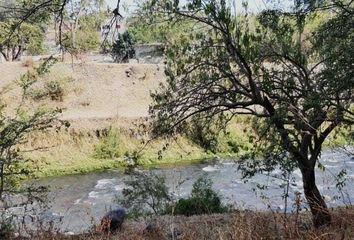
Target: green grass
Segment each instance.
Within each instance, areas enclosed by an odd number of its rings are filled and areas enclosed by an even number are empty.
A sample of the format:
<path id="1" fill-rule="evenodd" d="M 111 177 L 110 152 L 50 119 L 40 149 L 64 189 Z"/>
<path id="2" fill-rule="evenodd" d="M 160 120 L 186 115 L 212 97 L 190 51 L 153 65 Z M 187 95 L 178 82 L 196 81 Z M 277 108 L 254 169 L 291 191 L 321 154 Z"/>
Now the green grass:
<path id="1" fill-rule="evenodd" d="M 218 138 L 218 152 L 214 153 L 210 151 L 205 150 L 185 136 L 179 136 L 173 139 L 158 139 L 145 144 L 133 137 L 129 135 L 125 129 L 111 129 L 106 136 L 98 138 L 93 134 L 88 134 L 88 132 L 78 132 L 72 133 L 65 131 L 38 134 L 30 136 L 30 140 L 27 144 L 31 146 L 54 146 L 45 151 L 40 151 L 30 152 L 25 156 L 34 160 L 34 175 L 37 177 L 44 177 L 86 173 L 109 169 L 122 168 L 127 166 L 126 155 L 138 154 L 137 164 L 147 168 L 161 166 L 163 167 L 199 163 L 207 161 L 217 156 L 223 159 L 228 158 L 237 158 L 244 150 L 249 148 L 247 141 L 240 127 L 232 127 L 229 134 L 221 134 Z M 237 151 L 235 151 L 235 145 L 237 145 Z M 229 145 L 232 140 L 233 144 Z"/>
<path id="2" fill-rule="evenodd" d="M 168 167 L 205 162 L 216 157 L 223 159 L 236 159 L 247 152 L 252 151 L 252 146 L 249 142 L 248 136 L 244 131 L 248 124 L 236 120 L 229 125 L 226 133 L 220 133 L 218 137 L 217 151 L 215 153 L 205 150 L 186 136 L 179 136 L 173 139 L 166 140 L 162 139 L 155 140 L 145 144 L 133 137 L 124 129 L 119 129 L 111 128 L 106 136 L 98 138 L 92 134 L 88 134 L 88 132 L 80 132 L 70 133 L 66 131 L 61 131 L 57 133 L 48 133 L 31 136 L 28 144 L 32 146 L 46 146 L 50 145 L 55 146 L 45 151 L 39 151 L 31 152 L 25 156 L 32 159 L 35 163 L 33 167 L 35 177 L 44 177 L 86 173 L 110 169 L 124 168 L 127 164 L 125 155 L 138 155 L 137 162 L 140 166 L 147 168 L 162 167 Z M 335 134 L 331 135 L 324 145 L 324 149 L 334 147 L 353 144 L 353 135 L 351 129 L 341 129 Z"/>

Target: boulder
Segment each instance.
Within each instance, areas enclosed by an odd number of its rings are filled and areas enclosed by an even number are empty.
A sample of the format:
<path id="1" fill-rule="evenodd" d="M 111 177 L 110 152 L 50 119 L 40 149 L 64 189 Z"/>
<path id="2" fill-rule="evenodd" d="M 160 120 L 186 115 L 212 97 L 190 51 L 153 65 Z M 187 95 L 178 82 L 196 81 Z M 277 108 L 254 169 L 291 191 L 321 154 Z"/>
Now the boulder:
<path id="1" fill-rule="evenodd" d="M 109 232 L 114 232 L 121 229 L 123 223 L 126 215 L 126 213 L 125 209 L 121 208 L 118 208 L 118 209 L 110 211 L 101 219 L 100 230 L 100 231 L 108 233 Z"/>

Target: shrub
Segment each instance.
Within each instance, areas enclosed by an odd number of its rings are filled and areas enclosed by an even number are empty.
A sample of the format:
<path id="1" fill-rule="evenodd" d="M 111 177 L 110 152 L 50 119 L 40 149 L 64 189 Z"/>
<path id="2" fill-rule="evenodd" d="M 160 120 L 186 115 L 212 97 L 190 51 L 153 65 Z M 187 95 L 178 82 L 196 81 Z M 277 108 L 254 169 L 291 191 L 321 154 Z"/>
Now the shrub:
<path id="1" fill-rule="evenodd" d="M 188 129 L 187 134 L 187 138 L 207 151 L 212 151 L 210 152 L 214 153 L 218 152 L 219 139 L 219 133 L 215 127 L 207 124 L 203 124 L 198 118 L 190 120 L 192 121 L 187 126 Z"/>
<path id="2" fill-rule="evenodd" d="M 53 81 L 46 82 L 45 85 L 45 89 L 47 94 L 50 98 L 51 100 L 56 101 L 62 101 L 63 99 L 64 91 L 62 87 L 60 82 L 55 80 L 51 80 Z"/>
<path id="3" fill-rule="evenodd" d="M 192 190 L 191 197 L 186 199 L 182 199 L 178 200 L 175 206 L 174 213 L 178 215 L 184 215 L 188 216 L 195 215 L 217 213 L 222 213 L 228 211 L 227 207 L 223 206 L 223 205 L 219 196 L 212 188 L 212 181 L 205 177 L 201 177 L 193 184 L 193 188 Z"/>
<path id="4" fill-rule="evenodd" d="M 135 56 L 134 42 L 135 42 L 131 34 L 127 31 L 122 34 L 118 34 L 118 39 L 113 44 L 111 54 L 115 62 L 120 63 L 125 63 L 129 61 L 129 59 L 134 58 Z"/>
<path id="5" fill-rule="evenodd" d="M 205 177 L 201 177 L 193 184 L 193 188 L 190 197 L 179 199 L 174 206 L 172 202 L 173 197 L 169 192 L 169 190 L 165 183 L 165 177 L 157 175 L 151 172 L 146 173 L 142 172 L 133 172 L 133 179 L 125 182 L 127 187 L 123 189 L 123 197 L 117 199 L 118 203 L 129 209 L 129 217 L 137 217 L 154 214 L 157 215 L 169 214 L 184 215 L 188 216 L 195 215 L 227 212 L 229 209 L 221 203 L 221 199 L 217 193 L 212 188 L 212 181 Z"/>
<path id="6" fill-rule="evenodd" d="M 11 217 L 7 217 L 5 216 L 5 212 L 2 212 L 0 216 L 0 239 L 10 239 L 13 234 L 14 230 L 13 223 L 12 224 L 12 219 Z"/>
<path id="7" fill-rule="evenodd" d="M 136 217 L 144 215 L 156 214 L 156 215 L 165 213 L 171 201 L 171 197 L 169 193 L 168 188 L 165 183 L 165 179 L 163 176 L 159 176 L 153 173 L 135 172 L 133 175 L 133 179 L 125 182 L 128 187 L 123 190 L 123 199 L 118 199 L 118 202 L 130 210 L 128 214 L 132 217 Z"/>
<path id="8" fill-rule="evenodd" d="M 50 80 L 52 81 L 45 82 L 43 88 L 38 88 L 34 89 L 31 91 L 31 95 L 32 99 L 36 100 L 40 100 L 44 99 L 49 98 L 54 101 L 63 101 L 64 92 L 64 88 L 62 86 L 61 82 L 57 80 Z"/>
<path id="9" fill-rule="evenodd" d="M 95 146 L 94 153 L 94 157 L 100 159 L 108 159 L 117 158 L 121 156 L 122 154 L 120 135 L 118 131 L 117 130 L 109 129 L 108 134 L 102 138 L 99 144 Z"/>

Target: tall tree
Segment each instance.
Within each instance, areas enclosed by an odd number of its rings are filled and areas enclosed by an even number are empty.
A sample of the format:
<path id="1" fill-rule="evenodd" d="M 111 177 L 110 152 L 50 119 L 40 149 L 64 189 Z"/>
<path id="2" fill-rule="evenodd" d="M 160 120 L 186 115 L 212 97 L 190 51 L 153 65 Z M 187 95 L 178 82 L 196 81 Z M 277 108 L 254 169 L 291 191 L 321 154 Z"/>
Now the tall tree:
<path id="1" fill-rule="evenodd" d="M 265 139 L 263 149 L 268 154 L 262 164 L 269 168 L 275 164 L 300 168 L 302 174 L 304 193 L 313 215 L 314 226 L 318 227 L 329 224 L 331 219 L 327 206 L 316 185 L 315 170 L 324 142 L 331 132 L 339 126 L 353 124 L 354 114 L 352 110 L 354 82 L 353 58 L 354 30 L 353 6 L 347 1 L 331 1 L 328 6 L 320 9 L 329 9 L 337 13 L 315 31 L 309 32 L 305 25 L 316 15 L 316 8 L 306 9 L 300 8 L 290 12 L 283 12 L 275 10 L 269 10 L 259 14 L 256 18 L 250 15 L 238 16 L 233 15 L 225 0 L 195 0 L 188 2 L 186 6 L 181 6 L 177 0 L 152 1 L 149 13 L 162 13 L 174 19 L 188 19 L 204 26 L 204 33 L 190 33 L 190 38 L 181 40 L 170 46 L 166 53 L 167 57 L 166 73 L 168 80 L 157 93 L 153 94 L 155 102 L 151 108 L 155 134 L 172 134 L 184 130 L 183 125 L 188 119 L 203 116 L 198 120 L 224 122 L 237 115 L 249 115 L 258 119 L 256 125 L 259 136 Z"/>
<path id="2" fill-rule="evenodd" d="M 99 35 L 97 32 L 105 17 L 101 8 L 103 7 L 104 1 L 102 0 L 88 1 L 90 0 L 78 0 L 80 1 L 69 0 L 66 7 L 67 15 L 67 19 L 69 23 L 66 24 L 70 30 L 70 35 L 67 34 L 67 40 L 65 45 L 67 49 L 72 51 L 77 50 L 86 50 L 82 43 L 90 44 L 90 40 L 94 39 L 94 45 L 99 45 Z"/>
<path id="3" fill-rule="evenodd" d="M 38 54 L 42 52 L 46 25 L 51 16 L 51 13 L 58 11 L 61 7 L 60 6 L 67 0 L 53 0 L 49 1 L 41 0 L 14 0 L 10 1 L 0 1 L 0 51 L 4 58 L 8 61 L 18 60 L 26 50 L 29 54 Z"/>

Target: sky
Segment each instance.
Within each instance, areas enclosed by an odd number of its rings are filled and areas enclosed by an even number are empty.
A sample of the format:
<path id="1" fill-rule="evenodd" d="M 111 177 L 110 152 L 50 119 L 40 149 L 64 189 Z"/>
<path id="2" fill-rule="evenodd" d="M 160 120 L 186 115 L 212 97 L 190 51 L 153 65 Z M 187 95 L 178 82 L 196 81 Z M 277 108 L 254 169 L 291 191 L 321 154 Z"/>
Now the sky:
<path id="1" fill-rule="evenodd" d="M 290 6 L 293 2 L 293 0 L 272 0 L 274 1 L 265 0 L 230 0 L 230 2 L 235 2 L 237 11 L 242 10 L 242 3 L 243 1 L 247 1 L 248 3 L 248 8 L 250 12 L 258 12 L 267 9 L 275 7 L 279 7 L 284 8 Z M 133 11 L 136 5 L 136 3 L 135 5 L 136 0 L 121 0 L 121 6 L 126 6 L 127 10 L 123 8 L 120 12 L 125 16 L 129 15 L 130 14 L 128 13 Z M 117 4 L 117 0 L 106 0 L 106 2 L 111 8 L 115 8 Z M 182 0 L 181 2 L 186 2 L 186 0 Z"/>

